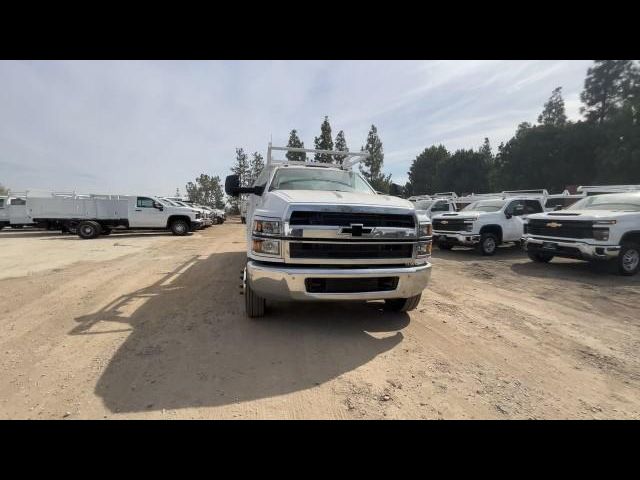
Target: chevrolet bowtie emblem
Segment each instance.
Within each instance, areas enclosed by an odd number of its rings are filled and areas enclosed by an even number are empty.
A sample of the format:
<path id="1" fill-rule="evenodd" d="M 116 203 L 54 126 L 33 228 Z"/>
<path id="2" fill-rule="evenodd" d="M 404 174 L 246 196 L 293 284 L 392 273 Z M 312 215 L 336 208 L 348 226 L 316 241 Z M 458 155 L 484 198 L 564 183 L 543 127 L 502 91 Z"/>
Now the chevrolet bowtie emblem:
<path id="1" fill-rule="evenodd" d="M 446 220 L 441 221 L 442 224 L 446 224 L 450 223 Z"/>
<path id="2" fill-rule="evenodd" d="M 562 224 L 555 222 L 551 222 L 546 224 L 547 227 L 556 228 L 561 227 L 562 225 Z"/>

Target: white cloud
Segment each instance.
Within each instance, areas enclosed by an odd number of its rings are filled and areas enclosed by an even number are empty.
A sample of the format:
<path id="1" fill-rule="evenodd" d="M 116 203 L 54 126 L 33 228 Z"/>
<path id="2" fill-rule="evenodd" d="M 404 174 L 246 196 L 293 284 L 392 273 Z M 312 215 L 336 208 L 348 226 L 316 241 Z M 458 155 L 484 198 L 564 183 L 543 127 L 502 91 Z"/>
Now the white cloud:
<path id="1" fill-rule="evenodd" d="M 272 134 L 274 144 L 285 144 L 290 130 L 296 128 L 307 146 L 311 146 L 324 115 L 328 115 L 335 134 L 343 128 L 350 148 L 359 150 L 372 123 L 376 125 L 384 143 L 387 172 L 393 173 L 394 180 L 404 182 L 411 161 L 419 152 L 433 143 L 443 143 L 449 148 L 477 148 L 488 135 L 494 147 L 511 136 L 521 121 L 534 121 L 553 88 L 562 85 L 569 118 L 578 119 L 579 96 L 590 61 L 328 61 L 156 62 L 116 61 L 26 62 L 0 61 L 0 182 L 15 189 L 35 188 L 122 193 L 170 193 L 203 172 L 226 176 L 237 146 L 249 151 L 264 151 Z"/>

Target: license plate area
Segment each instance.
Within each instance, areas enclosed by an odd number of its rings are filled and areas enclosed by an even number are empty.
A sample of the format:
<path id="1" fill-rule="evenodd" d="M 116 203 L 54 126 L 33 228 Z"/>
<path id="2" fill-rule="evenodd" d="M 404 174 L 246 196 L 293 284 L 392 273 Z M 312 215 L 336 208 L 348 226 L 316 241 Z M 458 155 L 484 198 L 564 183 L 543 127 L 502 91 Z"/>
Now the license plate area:
<path id="1" fill-rule="evenodd" d="M 553 242 L 543 242 L 542 247 L 543 250 L 553 250 L 553 251 L 557 250 L 558 246 L 558 244 Z"/>

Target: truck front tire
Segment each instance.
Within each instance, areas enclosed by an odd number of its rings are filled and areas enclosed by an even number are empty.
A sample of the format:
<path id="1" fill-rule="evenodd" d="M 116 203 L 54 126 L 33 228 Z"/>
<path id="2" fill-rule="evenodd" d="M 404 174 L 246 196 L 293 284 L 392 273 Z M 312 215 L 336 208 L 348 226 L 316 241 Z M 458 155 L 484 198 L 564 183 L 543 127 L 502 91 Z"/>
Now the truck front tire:
<path id="1" fill-rule="evenodd" d="M 245 303 L 246 313 L 248 317 L 253 318 L 263 317 L 265 313 L 266 300 L 255 293 L 251 288 L 247 281 L 245 288 L 244 294 L 245 298 Z"/>
<path id="2" fill-rule="evenodd" d="M 443 242 L 438 242 L 437 245 L 440 250 L 446 250 L 444 251 L 452 250 L 453 246 L 452 244 L 442 241 Z"/>
<path id="3" fill-rule="evenodd" d="M 625 276 L 629 276 L 637 274 L 640 269 L 640 245 L 634 242 L 626 242 L 623 243 L 617 260 L 619 273 Z"/>
<path id="4" fill-rule="evenodd" d="M 490 256 L 494 255 L 498 246 L 498 239 L 496 235 L 492 233 L 486 233 L 481 235 L 480 242 L 477 247 L 480 253 L 485 256 Z"/>
<path id="5" fill-rule="evenodd" d="M 537 252 L 527 252 L 529 257 L 533 262 L 542 263 L 547 263 L 551 261 L 553 259 L 554 255 Z"/>
<path id="6" fill-rule="evenodd" d="M 85 239 L 92 239 L 96 238 L 100 235 L 101 231 L 100 224 L 94 221 L 82 221 L 78 226 L 77 231 L 80 238 Z"/>
<path id="7" fill-rule="evenodd" d="M 421 299 L 421 294 L 408 298 L 392 299 L 386 299 L 384 308 L 387 310 L 397 312 L 407 312 L 415 309 L 418 305 Z"/>
<path id="8" fill-rule="evenodd" d="M 177 219 L 179 220 L 175 220 L 171 223 L 170 228 L 173 234 L 178 236 L 182 236 L 187 235 L 190 229 L 188 224 L 185 220 Z"/>

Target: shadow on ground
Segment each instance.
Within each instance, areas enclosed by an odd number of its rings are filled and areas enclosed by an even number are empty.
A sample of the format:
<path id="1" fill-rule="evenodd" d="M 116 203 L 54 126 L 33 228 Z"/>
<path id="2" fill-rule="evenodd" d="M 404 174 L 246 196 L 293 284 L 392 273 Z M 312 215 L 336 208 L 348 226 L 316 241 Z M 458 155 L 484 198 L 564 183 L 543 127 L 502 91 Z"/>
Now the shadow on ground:
<path id="1" fill-rule="evenodd" d="M 78 324 L 70 334 L 79 335 L 131 329 L 131 334 L 113 356 L 96 386 L 96 392 L 111 411 L 123 412 L 221 405 L 270 397 L 311 388 L 356 368 L 398 345 L 404 339 L 400 330 L 409 324 L 409 315 L 383 312 L 376 303 L 281 303 L 271 306 L 265 319 L 251 320 L 244 316 L 244 298 L 239 294 L 240 272 L 246 257 L 244 252 L 213 254 L 205 259 L 194 257 L 150 286 L 121 297 L 94 314 L 76 318 Z"/>
<path id="2" fill-rule="evenodd" d="M 432 254 L 433 258 L 442 258 L 448 260 L 463 262 L 472 261 L 476 262 L 481 261 L 494 262 L 497 260 L 512 260 L 522 258 L 527 258 L 526 254 L 519 245 L 505 245 L 499 247 L 493 256 L 484 256 L 475 249 L 467 247 L 455 247 L 451 250 L 441 250 L 436 246 L 433 247 Z"/>
<path id="3" fill-rule="evenodd" d="M 97 238 L 88 240 L 80 238 L 78 235 L 72 234 L 62 234 L 45 239 L 48 240 L 55 240 L 78 241 L 109 241 L 110 239 L 127 238 L 137 238 L 165 236 L 172 236 L 173 234 L 168 231 L 146 231 L 142 232 L 128 231 L 117 232 L 113 231 L 110 235 L 101 235 Z M 189 236 L 195 232 L 191 232 L 186 235 Z"/>
<path id="4" fill-rule="evenodd" d="M 541 278 L 564 279 L 597 286 L 640 285 L 640 275 L 629 277 L 619 275 L 615 262 L 607 261 L 596 261 L 590 262 L 578 260 L 564 259 L 554 259 L 548 263 L 539 263 L 528 261 L 511 265 L 512 271 L 520 275 Z"/>
<path id="5" fill-rule="evenodd" d="M 0 233 L 0 238 L 26 238 L 49 237 L 55 235 L 60 235 L 60 232 L 56 231 L 39 231 L 27 230 L 23 231 L 17 230 L 11 230 L 7 231 L 3 230 Z"/>

